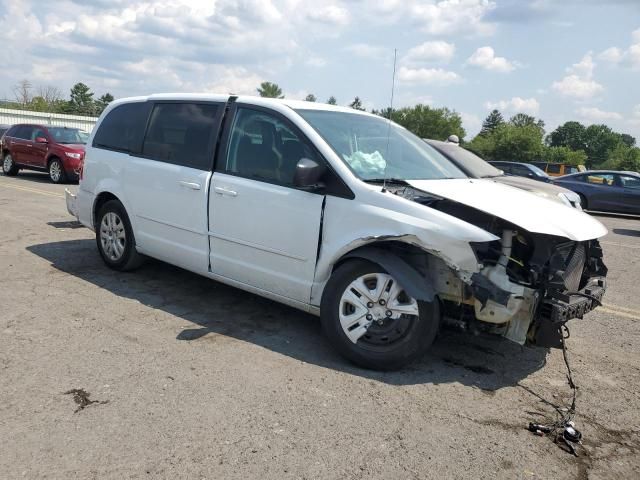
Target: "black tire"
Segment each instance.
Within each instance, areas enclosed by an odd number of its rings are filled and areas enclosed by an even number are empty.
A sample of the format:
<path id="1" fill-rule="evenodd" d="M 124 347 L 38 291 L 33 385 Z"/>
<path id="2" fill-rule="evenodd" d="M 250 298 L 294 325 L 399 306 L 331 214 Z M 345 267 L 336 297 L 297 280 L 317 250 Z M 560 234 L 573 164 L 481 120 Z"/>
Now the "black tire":
<path id="1" fill-rule="evenodd" d="M 9 176 L 13 176 L 17 175 L 19 171 L 19 167 L 14 163 L 12 157 L 10 153 L 6 153 L 3 158 L 2 166 L 2 170 L 5 175 Z"/>
<path id="2" fill-rule="evenodd" d="M 49 163 L 48 170 L 50 180 L 55 184 L 61 184 L 66 182 L 67 176 L 65 171 L 64 166 L 61 160 L 57 158 L 53 158 Z"/>
<path id="3" fill-rule="evenodd" d="M 321 302 L 321 321 L 324 333 L 332 345 L 346 358 L 357 365 L 365 368 L 377 370 L 396 370 L 423 356 L 435 339 L 440 323 L 440 312 L 438 300 L 431 302 L 417 301 L 419 316 L 413 317 L 402 336 L 387 345 L 369 344 L 366 338 L 372 330 L 370 326 L 366 334 L 354 343 L 348 337 L 340 323 L 339 311 L 341 307 L 341 297 L 351 283 L 363 275 L 377 273 L 388 274 L 383 268 L 376 264 L 362 260 L 350 260 L 334 271 L 325 288 Z M 405 316 L 403 320 L 405 326 L 407 321 Z M 402 320 L 390 320 L 397 323 Z"/>
<path id="4" fill-rule="evenodd" d="M 578 195 L 579 195 L 581 203 L 581 207 L 584 211 L 585 210 L 588 208 L 588 203 L 586 198 L 583 194 L 579 193 Z"/>
<path id="5" fill-rule="evenodd" d="M 123 205 L 117 200 L 110 200 L 103 205 L 98 212 L 96 224 L 96 243 L 101 256 L 106 265 L 110 268 L 119 271 L 129 271 L 137 268 L 144 262 L 144 257 L 136 251 L 135 240 L 130 221 Z M 107 214 L 115 214 L 120 222 L 114 224 L 114 230 L 123 227 L 124 231 L 123 249 L 121 254 L 116 258 L 111 254 L 108 246 L 104 247 L 101 234 L 103 230 L 103 223 Z M 106 243 L 110 243 L 107 238 Z"/>

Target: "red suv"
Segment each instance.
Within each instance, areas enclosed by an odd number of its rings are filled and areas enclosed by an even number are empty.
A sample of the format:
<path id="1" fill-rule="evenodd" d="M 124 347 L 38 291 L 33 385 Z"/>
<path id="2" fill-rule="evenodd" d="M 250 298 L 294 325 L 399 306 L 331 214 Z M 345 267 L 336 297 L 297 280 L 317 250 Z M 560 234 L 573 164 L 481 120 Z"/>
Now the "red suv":
<path id="1" fill-rule="evenodd" d="M 26 124 L 16 124 L 5 133 L 0 143 L 2 151 L 2 169 L 5 175 L 15 176 L 20 169 L 47 171 L 52 183 L 62 183 L 68 180 L 78 181 L 85 154 L 85 145 L 88 134 L 78 129 L 73 128 Z"/>

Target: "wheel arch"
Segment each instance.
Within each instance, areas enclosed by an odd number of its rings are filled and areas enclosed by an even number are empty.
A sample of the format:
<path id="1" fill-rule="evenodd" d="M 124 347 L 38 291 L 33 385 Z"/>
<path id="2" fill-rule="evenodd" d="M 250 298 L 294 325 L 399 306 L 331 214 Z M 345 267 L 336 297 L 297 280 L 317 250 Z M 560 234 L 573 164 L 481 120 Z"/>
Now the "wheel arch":
<path id="1" fill-rule="evenodd" d="M 95 229 L 97 226 L 97 215 L 101 207 L 106 203 L 111 200 L 115 200 L 122 204 L 126 212 L 126 207 L 124 207 L 124 203 L 114 194 L 108 191 L 103 191 L 97 195 L 94 201 L 92 209 L 92 223 Z"/>
<path id="2" fill-rule="evenodd" d="M 332 272 L 348 261 L 354 259 L 362 259 L 379 265 L 395 278 L 403 286 L 407 293 L 418 300 L 432 302 L 436 296 L 436 290 L 426 272 L 422 272 L 410 263 L 409 258 L 417 256 L 428 256 L 432 254 L 414 245 L 399 241 L 390 241 L 386 240 L 371 243 L 358 247 L 346 253 L 335 262 L 332 268 Z"/>

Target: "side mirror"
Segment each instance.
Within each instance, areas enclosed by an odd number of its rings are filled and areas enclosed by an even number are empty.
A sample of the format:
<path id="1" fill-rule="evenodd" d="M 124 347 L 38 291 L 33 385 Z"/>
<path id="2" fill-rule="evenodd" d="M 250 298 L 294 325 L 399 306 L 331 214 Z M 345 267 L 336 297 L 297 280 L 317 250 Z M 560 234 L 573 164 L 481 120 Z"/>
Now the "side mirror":
<path id="1" fill-rule="evenodd" d="M 35 139 L 36 143 L 48 143 L 48 140 L 44 137 L 38 137 Z"/>
<path id="2" fill-rule="evenodd" d="M 306 158 L 302 158 L 297 162 L 293 180 L 294 186 L 306 190 L 316 190 L 325 186 L 319 181 L 327 169 L 324 166 L 319 164 L 313 160 Z"/>

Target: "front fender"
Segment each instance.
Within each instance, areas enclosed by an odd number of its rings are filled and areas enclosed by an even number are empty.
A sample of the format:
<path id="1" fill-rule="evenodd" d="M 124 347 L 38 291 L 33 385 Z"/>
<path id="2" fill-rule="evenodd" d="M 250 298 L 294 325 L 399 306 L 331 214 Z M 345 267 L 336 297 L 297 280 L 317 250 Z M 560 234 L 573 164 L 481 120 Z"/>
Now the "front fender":
<path id="1" fill-rule="evenodd" d="M 370 246 L 357 249 L 342 258 L 359 258 L 367 260 L 377 264 L 384 268 L 387 272 L 393 276 L 410 296 L 418 300 L 432 302 L 435 296 L 435 290 L 429 279 L 426 278 L 413 267 L 400 257 L 375 246 Z"/>

